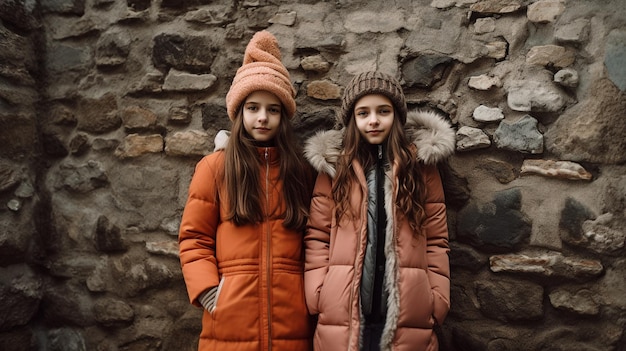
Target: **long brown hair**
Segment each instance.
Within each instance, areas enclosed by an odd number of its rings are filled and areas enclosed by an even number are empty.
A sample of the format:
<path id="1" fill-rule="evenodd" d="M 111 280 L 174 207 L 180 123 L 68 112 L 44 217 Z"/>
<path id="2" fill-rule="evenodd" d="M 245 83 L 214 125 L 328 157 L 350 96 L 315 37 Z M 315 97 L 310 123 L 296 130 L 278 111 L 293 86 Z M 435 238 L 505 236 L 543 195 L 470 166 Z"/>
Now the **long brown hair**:
<path id="1" fill-rule="evenodd" d="M 238 109 L 237 116 L 233 122 L 231 133 L 225 152 L 224 184 L 229 202 L 226 219 L 232 221 L 238 226 L 248 224 L 259 223 L 264 220 L 264 212 L 261 203 L 260 171 L 261 163 L 254 140 L 245 130 L 243 120 L 243 104 Z M 306 223 L 312 185 L 312 171 L 302 156 L 301 149 L 297 143 L 288 115 L 287 117 L 284 107 L 281 111 L 281 118 L 278 131 L 274 139 L 274 143 L 279 153 L 280 171 L 279 176 L 283 183 L 282 200 L 286 202 L 285 211 L 281 216 L 284 220 L 284 227 L 295 230 L 302 230 Z"/>
<path id="2" fill-rule="evenodd" d="M 395 206 L 401 216 L 406 216 L 412 230 L 418 234 L 424 215 L 425 188 L 421 174 L 421 165 L 411 144 L 406 135 L 402 124 L 398 118 L 394 118 L 390 133 L 385 142 L 387 146 L 387 156 L 390 164 L 395 165 L 396 173 L 397 198 Z M 368 142 L 362 138 L 356 126 L 353 109 L 344 132 L 343 151 L 337 162 L 337 171 L 333 188 L 333 199 L 337 205 L 336 218 L 337 224 L 342 216 L 347 215 L 353 217 L 358 215 L 350 211 L 350 184 L 357 179 L 351 162 L 356 159 L 365 171 L 375 162 L 368 146 Z"/>

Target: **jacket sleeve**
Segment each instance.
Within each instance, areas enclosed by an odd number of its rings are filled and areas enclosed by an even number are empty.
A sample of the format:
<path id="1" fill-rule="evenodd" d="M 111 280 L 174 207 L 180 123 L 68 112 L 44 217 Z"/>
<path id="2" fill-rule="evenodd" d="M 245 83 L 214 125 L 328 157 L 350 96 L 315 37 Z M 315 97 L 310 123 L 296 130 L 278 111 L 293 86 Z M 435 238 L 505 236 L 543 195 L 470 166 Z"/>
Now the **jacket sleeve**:
<path id="1" fill-rule="evenodd" d="M 442 324 L 450 308 L 450 279 L 449 250 L 448 232 L 446 210 L 443 188 L 442 183 L 437 167 L 433 165 L 424 166 L 424 179 L 427 195 L 425 208 L 426 216 L 424 227 L 426 231 L 427 244 L 428 276 L 432 290 L 434 302 L 434 309 L 433 316 L 437 324 Z"/>
<path id="2" fill-rule="evenodd" d="M 304 239 L 305 243 L 305 270 L 304 277 L 306 302 L 310 314 L 314 315 L 319 313 L 319 304 L 320 292 L 326 275 L 328 271 L 330 238 L 330 233 L 333 209 L 333 201 L 331 193 L 332 187 L 330 178 L 327 174 L 320 173 L 315 184 L 311 201 L 310 210 L 310 214 Z"/>
<path id="3" fill-rule="evenodd" d="M 216 232 L 219 221 L 219 205 L 217 199 L 217 193 L 218 189 L 216 185 L 214 168 L 206 156 L 196 166 L 189 188 L 188 198 L 183 213 L 179 233 L 179 253 L 183 276 L 185 281 L 190 302 L 197 306 L 201 306 L 198 298 L 203 292 L 219 284 L 218 268 L 215 254 Z"/>

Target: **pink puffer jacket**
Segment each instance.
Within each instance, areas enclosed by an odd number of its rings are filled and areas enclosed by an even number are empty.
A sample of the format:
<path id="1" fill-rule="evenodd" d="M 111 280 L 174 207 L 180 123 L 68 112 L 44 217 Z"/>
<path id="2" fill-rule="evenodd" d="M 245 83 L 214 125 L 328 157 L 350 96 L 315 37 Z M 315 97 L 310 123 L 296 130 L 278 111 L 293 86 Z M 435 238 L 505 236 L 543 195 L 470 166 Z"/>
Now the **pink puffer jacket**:
<path id="1" fill-rule="evenodd" d="M 420 130 L 414 135 L 419 157 L 423 162 L 422 175 L 426 189 L 426 217 L 422 225 L 423 235 L 414 235 L 406 220 L 398 221 L 399 213 L 395 212 L 396 189 L 395 178 L 391 173 L 385 185 L 385 206 L 388 219 L 385 244 L 386 268 L 386 288 L 389 292 L 386 322 L 381 340 L 382 350 L 413 351 L 438 350 L 438 343 L 432 327 L 443 322 L 450 307 L 449 252 L 446 210 L 441 180 L 435 163 L 451 154 L 454 149 L 454 132 L 445 121 L 433 113 L 409 112 L 407 125 L 417 125 Z M 324 351 L 358 351 L 361 332 L 361 320 L 359 289 L 367 236 L 367 187 L 364 172 L 358 163 L 352 163 L 359 180 L 351 186 L 351 205 L 359 220 L 348 221 L 344 217 L 337 226 L 333 210 L 332 187 L 335 159 L 339 151 L 340 131 L 329 131 L 314 137 L 307 143 L 306 154 L 312 165 L 320 172 L 314 191 L 308 228 L 306 235 L 305 294 L 310 313 L 319 315 L 314 340 L 314 349 Z"/>

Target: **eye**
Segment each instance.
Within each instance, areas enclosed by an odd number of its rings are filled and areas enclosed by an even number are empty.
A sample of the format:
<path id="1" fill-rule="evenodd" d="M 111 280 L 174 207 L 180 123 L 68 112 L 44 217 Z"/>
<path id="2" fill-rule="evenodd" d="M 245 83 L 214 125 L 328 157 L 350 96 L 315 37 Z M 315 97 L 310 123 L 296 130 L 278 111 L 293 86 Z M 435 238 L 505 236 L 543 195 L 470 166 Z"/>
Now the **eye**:
<path id="1" fill-rule="evenodd" d="M 270 107 L 269 109 L 270 113 L 276 114 L 280 114 L 281 110 L 279 107 Z"/>
<path id="2" fill-rule="evenodd" d="M 355 116 L 363 118 L 363 117 L 367 117 L 368 116 L 368 112 L 364 110 L 358 110 L 357 112 L 356 110 Z"/>
<path id="3" fill-rule="evenodd" d="M 253 112 L 258 110 L 258 107 L 256 105 L 250 104 L 246 106 L 246 109 L 250 111 L 254 111 Z"/>
<path id="4" fill-rule="evenodd" d="M 388 115 L 394 111 L 390 108 L 382 108 L 380 109 L 379 109 L 378 113 L 381 115 Z"/>

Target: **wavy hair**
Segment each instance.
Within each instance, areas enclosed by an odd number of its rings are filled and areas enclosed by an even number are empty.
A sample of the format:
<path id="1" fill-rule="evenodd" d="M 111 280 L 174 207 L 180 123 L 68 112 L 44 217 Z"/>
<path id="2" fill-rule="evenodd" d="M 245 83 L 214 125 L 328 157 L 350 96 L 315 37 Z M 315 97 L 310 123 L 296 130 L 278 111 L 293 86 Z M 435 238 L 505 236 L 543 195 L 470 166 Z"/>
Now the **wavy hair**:
<path id="1" fill-rule="evenodd" d="M 408 139 L 400 119 L 394 118 L 391 129 L 386 141 L 387 158 L 396 171 L 396 179 L 397 195 L 395 204 L 397 212 L 408 220 L 410 226 L 414 233 L 420 233 L 421 224 L 425 214 L 424 206 L 425 198 L 425 187 L 421 174 L 421 164 L 418 159 L 414 146 Z M 334 201 L 337 205 L 336 214 L 336 220 L 338 224 L 341 217 L 346 216 L 354 219 L 358 214 L 352 212 L 350 205 L 350 187 L 353 181 L 357 180 L 355 172 L 352 166 L 352 161 L 356 159 L 365 171 L 376 162 L 368 146 L 368 142 L 362 138 L 356 125 L 355 118 L 350 118 L 344 132 L 343 150 L 338 160 L 335 181 L 332 188 Z"/>

